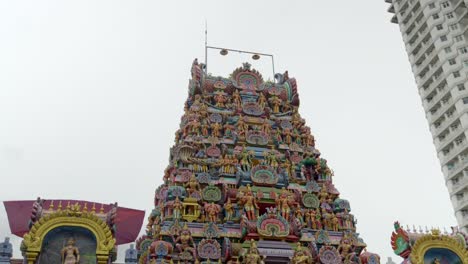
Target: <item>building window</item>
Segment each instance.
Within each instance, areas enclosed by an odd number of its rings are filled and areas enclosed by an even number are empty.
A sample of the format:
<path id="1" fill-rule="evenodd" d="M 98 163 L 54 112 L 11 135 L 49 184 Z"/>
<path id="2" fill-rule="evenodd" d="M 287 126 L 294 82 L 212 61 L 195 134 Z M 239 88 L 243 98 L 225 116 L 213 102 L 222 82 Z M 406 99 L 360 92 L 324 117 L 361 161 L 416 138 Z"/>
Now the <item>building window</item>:
<path id="1" fill-rule="evenodd" d="M 452 65 L 456 64 L 456 60 L 454 59 L 449 59 L 449 64 Z"/>
<path id="2" fill-rule="evenodd" d="M 450 6 L 450 3 L 447 1 L 444 2 L 440 5 L 444 8 L 446 8 Z"/>
<path id="3" fill-rule="evenodd" d="M 455 36 L 455 42 L 459 42 L 463 40 L 463 35 L 459 35 Z"/>
<path id="4" fill-rule="evenodd" d="M 446 17 L 449 19 L 454 18 L 453 12 L 450 12 L 446 14 Z"/>
<path id="5" fill-rule="evenodd" d="M 468 97 L 464 97 L 462 100 L 464 104 L 468 104 Z"/>
<path id="6" fill-rule="evenodd" d="M 450 53 L 452 51 L 451 47 L 448 47 L 444 48 L 445 53 Z"/>
<path id="7" fill-rule="evenodd" d="M 443 29 L 443 25 L 441 24 L 440 24 L 436 26 L 437 31 L 438 30 L 442 30 Z"/>
<path id="8" fill-rule="evenodd" d="M 453 76 L 456 78 L 460 77 L 460 72 L 459 71 L 455 71 L 454 73 L 453 71 Z"/>
<path id="9" fill-rule="evenodd" d="M 463 47 L 459 49 L 459 52 L 462 54 L 468 53 L 468 48 L 467 47 Z"/>
<path id="10" fill-rule="evenodd" d="M 461 91 L 465 90 L 465 88 L 464 84 L 458 84 L 457 86 L 459 91 Z"/>
<path id="11" fill-rule="evenodd" d="M 434 9 L 435 8 L 435 4 L 434 3 L 430 3 L 429 6 L 430 9 Z"/>
<path id="12" fill-rule="evenodd" d="M 447 41 L 447 37 L 448 36 L 444 35 L 440 37 L 441 41 L 443 42 Z"/>
<path id="13" fill-rule="evenodd" d="M 458 28 L 458 24 L 452 24 L 451 26 L 450 24 L 450 29 L 453 30 L 459 29 Z"/>
<path id="14" fill-rule="evenodd" d="M 439 15 L 437 14 L 435 14 L 432 16 L 434 20 L 438 19 L 439 17 Z"/>

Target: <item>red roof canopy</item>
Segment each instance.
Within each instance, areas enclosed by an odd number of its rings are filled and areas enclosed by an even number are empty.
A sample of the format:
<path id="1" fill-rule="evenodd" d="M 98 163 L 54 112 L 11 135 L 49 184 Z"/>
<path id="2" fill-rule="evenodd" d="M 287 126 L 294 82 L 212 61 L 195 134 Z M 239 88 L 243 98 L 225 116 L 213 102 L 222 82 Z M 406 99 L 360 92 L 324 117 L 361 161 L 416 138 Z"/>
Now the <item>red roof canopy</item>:
<path id="1" fill-rule="evenodd" d="M 118 207 L 115 222 L 116 227 L 115 236 L 117 245 L 134 242 L 139 234 L 143 221 L 145 213 L 144 211 L 122 207 Z M 36 200 L 25 200 L 21 201 L 4 201 L 4 206 L 5 206 L 11 231 L 14 234 L 21 237 L 29 231 L 28 225 L 29 223 L 33 205 Z M 83 206 L 87 203 L 88 210 L 91 210 L 94 203 L 95 205 L 96 211 L 99 212 L 102 206 L 106 214 L 111 208 L 111 206 L 104 204 L 78 200 L 53 200 L 56 209 L 60 201 L 64 209 L 68 203 L 73 204 L 78 203 Z M 52 200 L 46 200 L 43 205 L 43 209 L 48 209 Z"/>

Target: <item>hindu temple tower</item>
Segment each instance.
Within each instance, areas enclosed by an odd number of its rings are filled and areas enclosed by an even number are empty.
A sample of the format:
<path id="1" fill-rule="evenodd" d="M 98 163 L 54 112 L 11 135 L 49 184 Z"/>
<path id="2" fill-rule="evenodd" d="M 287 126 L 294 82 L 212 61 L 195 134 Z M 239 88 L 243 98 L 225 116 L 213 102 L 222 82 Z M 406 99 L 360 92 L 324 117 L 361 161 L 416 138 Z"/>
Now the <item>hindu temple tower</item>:
<path id="1" fill-rule="evenodd" d="M 333 183 L 334 174 L 315 145 L 315 139 L 305 121 L 298 112 L 300 102 L 295 79 L 289 77 L 287 72 L 275 75 L 275 82 L 264 80 L 261 74 L 246 63 L 234 70 L 229 77 L 215 77 L 205 73 L 203 64 L 195 60 L 192 65 L 187 99 L 179 129 L 175 134 L 175 144 L 170 150 L 169 164 L 163 175 L 164 183 L 156 189 L 153 210 L 148 218 L 146 234 L 137 241 L 139 263 L 319 263 L 327 264 L 348 263 L 380 263 L 377 255 L 364 251 L 366 245 L 356 231 L 355 219 L 348 201 L 342 198 Z"/>

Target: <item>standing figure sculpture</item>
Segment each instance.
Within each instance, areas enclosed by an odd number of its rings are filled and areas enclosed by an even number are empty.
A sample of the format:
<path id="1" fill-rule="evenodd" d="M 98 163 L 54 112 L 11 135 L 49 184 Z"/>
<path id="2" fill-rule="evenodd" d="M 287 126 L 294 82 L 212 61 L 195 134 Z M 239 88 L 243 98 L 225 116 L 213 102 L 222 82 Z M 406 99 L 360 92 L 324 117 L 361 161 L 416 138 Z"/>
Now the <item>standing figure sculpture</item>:
<path id="1" fill-rule="evenodd" d="M 80 260 L 79 250 L 78 249 L 75 245 L 75 241 L 73 238 L 69 238 L 71 239 L 68 239 L 67 244 L 61 251 L 61 258 L 62 264 L 78 264 Z"/>
<path id="2" fill-rule="evenodd" d="M 210 203 L 206 203 L 204 207 L 205 209 L 206 217 L 208 220 L 208 221 L 216 223 L 218 219 L 218 215 L 220 211 L 220 206 L 216 204 L 213 202 Z"/>
<path id="3" fill-rule="evenodd" d="M 285 189 L 285 187 L 283 187 L 279 196 L 276 200 L 276 204 L 278 209 L 280 210 L 281 214 L 282 217 L 289 221 L 290 211 L 290 206 L 292 203 L 291 199 L 291 195 L 288 190 Z"/>
<path id="4" fill-rule="evenodd" d="M 173 218 L 176 219 L 180 219 L 181 217 L 181 212 L 183 209 L 183 205 L 180 201 L 178 196 L 176 196 L 176 198 L 173 204 Z"/>
<path id="5" fill-rule="evenodd" d="M 234 212 L 233 203 L 232 205 L 231 200 L 232 199 L 228 198 L 227 202 L 224 206 L 225 212 L 225 216 L 224 220 L 227 221 L 231 221 L 233 220 Z"/>
<path id="6" fill-rule="evenodd" d="M 244 209 L 247 215 L 248 220 L 255 220 L 256 218 L 256 214 L 255 210 L 259 208 L 257 202 L 256 198 L 253 194 L 251 190 L 250 185 L 247 185 L 247 191 L 245 195 L 244 195 L 240 198 L 240 202 L 244 207 Z"/>

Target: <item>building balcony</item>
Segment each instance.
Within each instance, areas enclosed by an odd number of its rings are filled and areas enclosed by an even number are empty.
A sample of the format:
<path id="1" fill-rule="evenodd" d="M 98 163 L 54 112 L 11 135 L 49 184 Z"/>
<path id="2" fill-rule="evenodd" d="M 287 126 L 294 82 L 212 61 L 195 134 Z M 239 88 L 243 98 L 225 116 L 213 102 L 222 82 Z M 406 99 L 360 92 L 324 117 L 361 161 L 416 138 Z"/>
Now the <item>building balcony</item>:
<path id="1" fill-rule="evenodd" d="M 464 141 L 453 148 L 446 154 L 442 156 L 441 163 L 444 164 L 449 161 L 453 159 L 462 152 L 466 150 L 468 147 L 467 140 L 465 139 Z"/>
<path id="2" fill-rule="evenodd" d="M 447 176 L 447 181 L 452 179 L 453 177 L 457 175 L 468 167 L 468 159 L 463 159 L 465 160 L 459 160 L 454 166 L 447 170 L 448 171 Z"/>
<path id="3" fill-rule="evenodd" d="M 418 76 L 416 81 L 419 83 L 425 83 L 430 79 L 428 78 L 432 78 L 436 72 L 440 69 L 441 69 L 441 65 L 440 61 L 439 61 L 430 66 L 428 72 L 421 77 Z M 432 51 L 431 54 L 433 54 L 436 52 Z"/>
<path id="4" fill-rule="evenodd" d="M 457 182 L 458 183 L 451 184 L 450 193 L 451 194 L 455 194 L 467 188 L 468 186 L 468 178 L 466 177 L 464 177 Z"/>
<path id="5" fill-rule="evenodd" d="M 459 119 L 462 114 L 455 114 L 455 113 L 451 116 L 446 118 L 441 125 L 437 128 L 433 130 L 433 136 L 436 137 L 440 136 L 441 133 L 450 128 L 448 127 L 451 126 L 455 121 Z"/>
<path id="6" fill-rule="evenodd" d="M 442 106 L 433 113 L 429 115 L 429 122 L 432 123 L 442 117 L 445 113 L 450 107 L 454 106 L 454 100 L 451 98 L 445 102 L 441 102 Z"/>
<path id="7" fill-rule="evenodd" d="M 464 133 L 464 129 L 460 124 L 457 129 L 451 130 L 450 130 L 449 134 L 442 140 L 437 144 L 436 145 L 437 151 L 439 151 L 444 148 L 457 137 Z"/>
<path id="8" fill-rule="evenodd" d="M 426 109 L 430 109 L 435 106 L 438 102 L 450 92 L 447 85 L 445 85 L 442 89 L 438 90 L 436 95 L 431 99 L 431 101 L 426 104 Z"/>
<path id="9" fill-rule="evenodd" d="M 423 98 L 427 97 L 428 95 L 434 91 L 434 89 L 435 89 L 440 86 L 441 83 L 445 81 L 445 78 L 441 77 L 444 76 L 441 74 L 430 84 L 428 88 L 424 90 L 423 85 L 418 83 L 418 85 L 420 88 L 420 96 Z"/>
<path id="10" fill-rule="evenodd" d="M 455 211 L 457 212 L 462 210 L 468 208 L 468 197 L 465 197 L 459 200 L 457 200 L 457 206 L 455 207 Z"/>
<path id="11" fill-rule="evenodd" d="M 413 10 L 406 12 L 403 16 L 402 14 L 401 19 L 405 25 L 410 25 L 414 23 L 417 18 L 421 15 L 424 8 L 419 4 L 419 8 L 418 6 L 415 10 L 414 8 L 416 7 L 414 4 L 409 7 L 410 8 Z M 416 4 L 420 2 L 418 1 L 414 2 L 416 3 Z M 424 16 L 422 16 L 422 19 L 424 19 Z"/>

